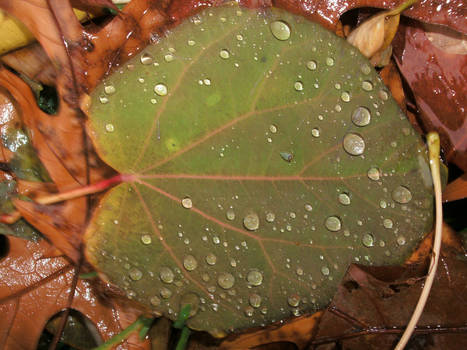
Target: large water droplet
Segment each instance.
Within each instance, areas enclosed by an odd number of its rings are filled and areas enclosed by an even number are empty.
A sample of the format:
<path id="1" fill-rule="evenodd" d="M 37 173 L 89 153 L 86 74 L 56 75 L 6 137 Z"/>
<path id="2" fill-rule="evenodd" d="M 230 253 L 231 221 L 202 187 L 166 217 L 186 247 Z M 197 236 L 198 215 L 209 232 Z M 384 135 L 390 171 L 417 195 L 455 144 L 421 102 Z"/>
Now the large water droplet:
<path id="1" fill-rule="evenodd" d="M 362 89 L 366 91 L 372 91 L 373 89 L 373 83 L 370 81 L 366 80 L 362 82 Z"/>
<path id="2" fill-rule="evenodd" d="M 163 287 L 162 289 L 161 287 L 160 293 L 161 297 L 165 299 L 167 299 L 171 297 L 172 295 L 172 291 L 167 288 Z"/>
<path id="3" fill-rule="evenodd" d="M 259 218 L 257 214 L 255 213 L 250 213 L 246 215 L 243 220 L 243 224 L 245 228 L 251 231 L 257 230 L 259 227 Z"/>
<path id="4" fill-rule="evenodd" d="M 369 169 L 367 173 L 368 178 L 374 181 L 378 181 L 380 178 L 381 174 L 379 169 L 375 167 L 373 167 Z"/>
<path id="5" fill-rule="evenodd" d="M 191 271 L 195 270 L 197 268 L 198 264 L 198 263 L 194 256 L 190 255 L 187 255 L 184 259 L 183 264 L 186 270 Z"/>
<path id="6" fill-rule="evenodd" d="M 154 90 L 155 93 L 160 96 L 164 96 L 167 95 L 168 91 L 167 86 L 165 84 L 159 83 L 155 85 Z"/>
<path id="7" fill-rule="evenodd" d="M 410 190 L 406 187 L 402 186 L 397 186 L 392 193 L 392 197 L 394 201 L 401 204 L 405 204 L 409 202 L 412 198 L 412 194 Z"/>
<path id="8" fill-rule="evenodd" d="M 296 81 L 294 84 L 294 89 L 297 91 L 302 91 L 304 87 L 302 82 L 300 81 Z"/>
<path id="9" fill-rule="evenodd" d="M 300 301 L 300 297 L 298 295 L 294 294 L 290 296 L 289 296 L 287 300 L 288 304 L 293 307 L 297 307 L 299 305 Z"/>
<path id="10" fill-rule="evenodd" d="M 249 302 L 252 307 L 256 308 L 260 307 L 262 299 L 258 294 L 251 294 L 249 298 Z"/>
<path id="11" fill-rule="evenodd" d="M 219 56 L 223 59 L 228 59 L 230 56 L 230 54 L 228 50 L 224 49 L 222 49 L 221 51 L 220 49 Z"/>
<path id="12" fill-rule="evenodd" d="M 340 193 L 338 197 L 339 202 L 344 205 L 350 205 L 351 202 L 350 197 L 347 193 Z"/>
<path id="13" fill-rule="evenodd" d="M 344 102 L 349 102 L 351 99 L 350 93 L 346 91 L 345 91 L 343 92 L 342 92 L 341 96 L 341 100 Z"/>
<path id="14" fill-rule="evenodd" d="M 320 136 L 320 132 L 319 128 L 313 128 L 311 132 L 311 133 L 313 137 L 318 138 Z"/>
<path id="15" fill-rule="evenodd" d="M 262 273 L 256 270 L 251 270 L 247 275 L 247 281 L 250 285 L 254 286 L 258 286 L 262 284 L 263 278 L 263 277 Z"/>
<path id="16" fill-rule="evenodd" d="M 284 41 L 289 39 L 291 34 L 291 30 L 288 24 L 282 21 L 275 21 L 270 24 L 270 29 L 273 35 L 276 39 Z"/>
<path id="17" fill-rule="evenodd" d="M 153 56 L 147 53 L 144 53 L 140 58 L 140 62 L 144 65 L 149 65 L 153 63 Z"/>
<path id="18" fill-rule="evenodd" d="M 116 88 L 112 85 L 108 85 L 104 87 L 104 91 L 107 95 L 111 95 L 115 93 L 116 92 Z"/>
<path id="19" fill-rule="evenodd" d="M 369 233 L 365 233 L 362 238 L 362 242 L 364 246 L 369 247 L 373 247 L 374 245 L 374 239 L 373 235 Z"/>
<path id="20" fill-rule="evenodd" d="M 313 209 L 311 204 L 305 204 L 305 207 L 304 207 L 306 211 L 311 212 Z"/>
<path id="21" fill-rule="evenodd" d="M 366 75 L 370 74 L 371 72 L 371 68 L 367 63 L 363 63 L 365 64 L 362 64 L 360 68 L 362 73 Z"/>
<path id="22" fill-rule="evenodd" d="M 325 61 L 327 66 L 333 66 L 335 62 L 334 60 L 335 59 L 331 57 L 327 57 Z"/>
<path id="23" fill-rule="evenodd" d="M 172 270 L 170 268 L 166 267 L 163 267 L 160 269 L 159 276 L 162 282 L 170 284 L 171 283 L 174 281 L 174 274 Z"/>
<path id="24" fill-rule="evenodd" d="M 234 211 L 232 210 L 234 209 L 231 209 L 227 210 L 226 214 L 226 218 L 231 221 L 235 219 L 236 216 Z"/>
<path id="25" fill-rule="evenodd" d="M 307 62 L 306 65 L 307 68 L 312 71 L 317 69 L 317 62 L 313 60 L 311 60 Z"/>
<path id="26" fill-rule="evenodd" d="M 186 197 L 182 199 L 181 203 L 184 208 L 188 209 L 192 208 L 192 202 L 191 198 L 187 197 Z"/>
<path id="27" fill-rule="evenodd" d="M 336 216 L 329 216 L 325 221 L 325 227 L 329 230 L 335 232 L 339 231 L 341 228 L 341 220 Z"/>
<path id="28" fill-rule="evenodd" d="M 274 134 L 277 133 L 277 127 L 275 125 L 271 124 L 269 127 L 270 132 Z"/>
<path id="29" fill-rule="evenodd" d="M 217 260 L 217 258 L 214 254 L 210 253 L 206 256 L 206 258 L 205 259 L 207 264 L 211 265 L 215 265 Z"/>
<path id="30" fill-rule="evenodd" d="M 353 133 L 349 133 L 345 135 L 343 142 L 343 146 L 345 151 L 351 155 L 357 156 L 363 154 L 365 149 L 365 143 L 363 139 L 360 135 Z"/>
<path id="31" fill-rule="evenodd" d="M 151 236 L 147 234 L 145 234 L 141 236 L 141 240 L 143 244 L 147 245 L 151 244 L 152 240 Z"/>
<path id="32" fill-rule="evenodd" d="M 141 279 L 143 274 L 142 273 L 139 269 L 135 268 L 131 268 L 129 272 L 129 276 L 132 280 L 137 281 Z"/>
<path id="33" fill-rule="evenodd" d="M 383 222 L 383 226 L 388 229 L 391 229 L 393 226 L 393 221 L 390 219 L 384 219 Z"/>
<path id="34" fill-rule="evenodd" d="M 217 281 L 219 286 L 224 289 L 228 289 L 232 288 L 235 282 L 235 279 L 233 275 L 229 273 L 222 273 L 218 276 L 218 280 Z"/>
<path id="35" fill-rule="evenodd" d="M 361 127 L 365 126 L 369 124 L 371 119 L 371 114 L 369 110 L 365 107 L 360 106 L 355 109 L 352 114 L 351 119 L 354 124 Z"/>

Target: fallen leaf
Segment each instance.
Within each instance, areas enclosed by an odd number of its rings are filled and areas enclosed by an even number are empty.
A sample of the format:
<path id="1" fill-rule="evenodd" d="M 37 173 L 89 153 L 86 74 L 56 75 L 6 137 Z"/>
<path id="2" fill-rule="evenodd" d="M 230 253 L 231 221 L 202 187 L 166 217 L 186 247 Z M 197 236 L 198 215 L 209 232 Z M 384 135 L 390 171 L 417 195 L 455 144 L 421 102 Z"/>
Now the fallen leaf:
<path id="1" fill-rule="evenodd" d="M 401 26 L 401 29 L 394 42 L 394 55 L 401 73 L 411 89 L 418 107 L 424 131 L 436 131 L 440 134 L 442 147 L 448 161 L 453 162 L 463 170 L 467 171 L 467 118 L 465 118 L 467 107 L 467 94 L 461 93 L 467 85 L 467 55 L 459 55 L 447 53 L 433 45 L 422 28 L 417 23 L 409 23 Z"/>
<path id="2" fill-rule="evenodd" d="M 57 313 L 70 306 L 84 315 L 95 325 L 101 336 L 105 340 L 118 333 L 137 318 L 138 314 L 130 308 L 120 306 L 111 300 L 105 300 L 94 292 L 92 285 L 87 281 L 79 280 L 74 294 L 72 305 L 69 305 L 69 296 L 71 284 L 74 274 L 74 268 L 64 258 L 42 258 L 43 254 L 50 250 L 50 245 L 43 240 L 36 242 L 32 242 L 13 237 L 8 237 L 9 254 L 0 260 L 0 308 L 2 315 L 0 322 L 0 347 L 7 349 L 35 349 L 41 333 L 47 321 Z M 126 349 L 147 349 L 149 344 L 136 342 L 125 346 Z"/>
<path id="3" fill-rule="evenodd" d="M 399 107 L 405 114 L 407 111 L 406 100 L 401 78 L 398 69 L 392 61 L 388 64 L 379 72 L 380 76 L 384 83 L 389 89 L 393 97 L 397 103 Z"/>
<path id="4" fill-rule="evenodd" d="M 458 178 L 447 185 L 443 192 L 443 201 L 446 202 L 454 201 L 462 199 L 467 198 L 467 174 L 463 174 L 462 176 L 458 177 Z"/>

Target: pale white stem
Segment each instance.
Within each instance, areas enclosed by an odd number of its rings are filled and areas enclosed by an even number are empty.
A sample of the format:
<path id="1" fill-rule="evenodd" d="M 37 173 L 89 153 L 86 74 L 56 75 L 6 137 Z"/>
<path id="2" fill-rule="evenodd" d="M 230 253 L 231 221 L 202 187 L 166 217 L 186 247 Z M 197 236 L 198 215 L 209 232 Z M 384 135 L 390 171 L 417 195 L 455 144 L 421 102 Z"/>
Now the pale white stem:
<path id="1" fill-rule="evenodd" d="M 434 188 L 436 213 L 433 249 L 431 257 L 429 270 L 421 295 L 407 327 L 395 348 L 395 350 L 403 350 L 411 336 L 415 328 L 422 313 L 429 295 L 435 276 L 439 259 L 442 239 L 442 223 L 443 219 L 442 212 L 442 196 L 439 163 L 440 146 L 439 135 L 435 132 L 430 132 L 427 136 L 427 141 L 429 152 L 430 165 Z"/>

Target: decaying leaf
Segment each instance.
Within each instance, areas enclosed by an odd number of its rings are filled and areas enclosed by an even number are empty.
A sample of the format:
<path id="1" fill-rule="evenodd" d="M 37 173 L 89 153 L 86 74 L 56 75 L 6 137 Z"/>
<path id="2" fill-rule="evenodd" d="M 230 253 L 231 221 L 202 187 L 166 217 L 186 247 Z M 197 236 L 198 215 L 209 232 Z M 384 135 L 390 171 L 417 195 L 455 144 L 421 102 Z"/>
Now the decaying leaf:
<path id="1" fill-rule="evenodd" d="M 110 281 L 125 290 L 128 296 L 174 319 L 183 303 L 193 304 L 195 313 L 187 325 L 214 333 L 268 323 L 291 315 L 318 309 L 327 304 L 350 261 L 357 260 L 376 265 L 403 262 L 422 234 L 431 228 L 431 182 L 421 142 L 367 61 L 341 38 L 302 18 L 274 9 L 265 17 L 257 11 L 228 6 L 203 12 L 173 29 L 171 35 L 148 48 L 108 78 L 92 93 L 88 129 L 101 158 L 129 180 L 106 193 L 86 233 L 87 257 Z"/>

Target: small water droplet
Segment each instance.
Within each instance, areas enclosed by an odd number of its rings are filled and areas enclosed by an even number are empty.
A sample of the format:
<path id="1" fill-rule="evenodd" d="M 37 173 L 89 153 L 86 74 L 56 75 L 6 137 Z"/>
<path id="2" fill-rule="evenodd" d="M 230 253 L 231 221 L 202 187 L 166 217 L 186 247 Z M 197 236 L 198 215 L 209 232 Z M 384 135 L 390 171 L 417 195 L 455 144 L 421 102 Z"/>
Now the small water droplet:
<path id="1" fill-rule="evenodd" d="M 259 227 L 259 218 L 257 214 L 255 213 L 250 213 L 246 215 L 243 220 L 243 224 L 246 229 L 252 231 L 257 230 Z"/>
<path id="2" fill-rule="evenodd" d="M 197 268 L 198 264 L 198 263 L 194 256 L 190 255 L 187 255 L 184 259 L 183 264 L 186 270 L 191 271 L 195 270 Z"/>
<path id="3" fill-rule="evenodd" d="M 325 61 L 327 66 L 333 66 L 335 62 L 334 60 L 335 59 L 331 57 L 327 57 Z"/>
<path id="4" fill-rule="evenodd" d="M 313 137 L 318 138 L 320 136 L 320 132 L 319 128 L 313 128 L 311 132 L 311 133 Z"/>
<path id="5" fill-rule="evenodd" d="M 137 281 L 141 279 L 142 277 L 142 273 L 139 269 L 135 268 L 131 268 L 129 272 L 129 275 L 132 280 Z"/>
<path id="6" fill-rule="evenodd" d="M 369 233 L 365 233 L 362 238 L 362 242 L 364 246 L 369 247 L 373 247 L 374 245 L 374 239 L 373 235 Z"/>
<path id="7" fill-rule="evenodd" d="M 234 211 L 232 210 L 234 209 L 231 209 L 227 210 L 226 214 L 226 218 L 231 221 L 235 219 L 236 216 Z"/>
<path id="8" fill-rule="evenodd" d="M 266 215 L 266 221 L 270 223 L 274 222 L 275 218 L 275 214 L 271 212 L 268 212 Z"/>
<path id="9" fill-rule="evenodd" d="M 247 275 L 247 281 L 250 285 L 254 286 L 258 286 L 262 284 L 263 278 L 263 277 L 262 273 L 256 270 L 251 270 Z"/>
<path id="10" fill-rule="evenodd" d="M 406 240 L 404 236 L 399 236 L 397 239 L 397 244 L 401 246 L 406 244 Z"/>
<path id="11" fill-rule="evenodd" d="M 211 84 L 211 80 L 207 78 L 208 79 L 204 79 L 203 81 L 205 85 L 210 86 Z"/>
<path id="12" fill-rule="evenodd" d="M 384 219 L 383 222 L 383 226 L 388 229 L 391 229 L 393 226 L 393 221 L 390 219 Z"/>
<path id="13" fill-rule="evenodd" d="M 306 211 L 311 212 L 313 208 L 312 209 L 312 205 L 308 204 L 304 204 L 306 205 L 304 207 Z"/>
<path id="14" fill-rule="evenodd" d="M 213 243 L 215 244 L 219 244 L 220 242 L 220 241 L 219 237 L 215 236 L 212 238 Z"/>
<path id="15" fill-rule="evenodd" d="M 365 143 L 363 139 L 360 135 L 353 133 L 349 133 L 345 135 L 343 142 L 343 147 L 345 151 L 351 155 L 357 156 L 363 154 L 365 149 Z"/>
<path id="16" fill-rule="evenodd" d="M 153 56 L 147 53 L 143 53 L 140 58 L 140 62 L 144 65 L 149 65 L 153 63 Z"/>
<path id="17" fill-rule="evenodd" d="M 190 46 L 193 46 L 197 43 L 193 40 L 188 40 L 187 44 Z"/>
<path id="18" fill-rule="evenodd" d="M 407 187 L 403 186 L 397 186 L 392 193 L 392 197 L 394 201 L 401 204 L 405 204 L 411 201 L 412 197 L 412 193 L 411 192 Z"/>
<path id="19" fill-rule="evenodd" d="M 325 227 L 329 230 L 335 232 L 339 231 L 341 228 L 341 220 L 336 216 L 329 216 L 325 221 Z"/>
<path id="20" fill-rule="evenodd" d="M 174 281 L 174 274 L 172 270 L 170 268 L 166 267 L 163 267 L 160 269 L 159 276 L 162 282 L 170 284 L 171 283 Z"/>
<path id="21" fill-rule="evenodd" d="M 206 256 L 206 258 L 205 259 L 207 264 L 210 265 L 214 265 L 216 264 L 217 258 L 214 254 L 210 253 Z"/>
<path id="22" fill-rule="evenodd" d="M 373 167 L 369 169 L 367 173 L 368 178 L 374 181 L 378 181 L 380 178 L 381 174 L 379 169 L 375 167 Z"/>
<path id="23" fill-rule="evenodd" d="M 269 127 L 270 132 L 274 134 L 277 133 L 277 129 L 276 125 L 271 124 Z"/>
<path id="24" fill-rule="evenodd" d="M 246 307 L 244 311 L 245 315 L 245 316 L 250 317 L 252 317 L 254 313 L 254 309 L 250 306 Z"/>
<path id="25" fill-rule="evenodd" d="M 340 193 L 338 197 L 338 201 L 343 205 L 350 205 L 351 202 L 350 197 L 347 193 Z"/>
<path id="26" fill-rule="evenodd" d="M 373 83 L 371 81 L 367 80 L 366 80 L 362 82 L 362 89 L 365 91 L 372 91 L 373 89 Z"/>
<path id="27" fill-rule="evenodd" d="M 147 245 L 151 244 L 152 240 L 151 236 L 147 234 L 145 234 L 141 236 L 141 240 L 143 244 Z"/>
<path id="28" fill-rule="evenodd" d="M 160 305 L 161 303 L 161 301 L 159 297 L 155 296 L 154 296 L 150 298 L 150 303 L 154 306 L 156 307 Z"/>
<path id="29" fill-rule="evenodd" d="M 272 33 L 275 38 L 282 41 L 287 40 L 289 39 L 291 34 L 291 30 L 288 24 L 282 21 L 275 21 L 270 24 L 270 29 Z"/>
<path id="30" fill-rule="evenodd" d="M 299 266 L 296 270 L 296 274 L 299 276 L 302 276 L 304 273 L 303 269 L 300 267 Z"/>
<path id="31" fill-rule="evenodd" d="M 352 114 L 351 119 L 354 124 L 361 127 L 365 126 L 369 124 L 371 119 L 371 114 L 369 110 L 365 107 L 360 106 L 355 109 Z"/>
<path id="32" fill-rule="evenodd" d="M 380 208 L 384 209 L 387 208 L 387 202 L 384 200 L 380 200 L 379 204 Z"/>
<path id="33" fill-rule="evenodd" d="M 109 123 L 105 125 L 105 127 L 106 131 L 110 133 L 114 131 L 115 129 L 113 124 Z"/>
<path id="34" fill-rule="evenodd" d="M 260 307 L 262 299 L 258 294 L 251 294 L 249 298 L 249 302 L 252 307 L 256 308 Z"/>
<path id="35" fill-rule="evenodd" d="M 229 273 L 224 272 L 219 275 L 217 281 L 219 286 L 224 289 L 228 289 L 232 288 L 235 282 L 235 279 L 233 275 Z"/>
<path id="36" fill-rule="evenodd" d="M 367 63 L 363 63 L 365 64 L 362 64 L 360 68 L 362 73 L 366 75 L 370 74 L 371 72 L 371 68 Z"/>
<path id="37" fill-rule="evenodd" d="M 167 86 L 165 84 L 159 83 L 154 86 L 154 91 L 157 95 L 162 96 L 163 96 L 167 95 L 168 91 Z"/>
<path id="38" fill-rule="evenodd" d="M 311 60 L 307 62 L 306 65 L 307 68 L 312 71 L 317 69 L 317 62 L 313 60 Z"/>
<path id="39" fill-rule="evenodd" d="M 171 54 L 167 54 L 164 56 L 164 60 L 169 63 L 170 61 L 171 63 L 174 59 L 174 56 Z"/>
<path id="40" fill-rule="evenodd" d="M 220 49 L 219 56 L 223 59 L 228 59 L 230 56 L 230 54 L 228 50 L 224 49 L 222 49 L 221 51 Z"/>
<path id="41" fill-rule="evenodd" d="M 323 266 L 321 269 L 321 273 L 325 276 L 329 275 L 330 271 L 328 267 L 327 266 Z"/>
<path id="42" fill-rule="evenodd" d="M 380 90 L 379 92 L 379 96 L 381 100 L 385 101 L 388 100 L 389 96 L 388 92 L 384 90 Z"/>
<path id="43" fill-rule="evenodd" d="M 187 197 L 186 197 L 182 199 L 181 203 L 184 208 L 188 209 L 192 208 L 193 205 L 192 202 L 191 198 Z"/>
<path id="44" fill-rule="evenodd" d="M 293 307 L 297 307 L 299 305 L 300 301 L 300 297 L 298 295 L 294 294 L 290 296 L 289 296 L 287 300 L 288 304 Z"/>
<path id="45" fill-rule="evenodd" d="M 242 41 L 244 39 L 243 36 L 244 35 L 238 34 L 237 33 L 236 38 L 238 41 Z"/>
<path id="46" fill-rule="evenodd" d="M 293 159 L 293 154 L 289 152 L 280 152 L 280 155 L 282 159 L 288 162 L 291 162 Z"/>
<path id="47" fill-rule="evenodd" d="M 161 287 L 160 293 L 161 297 L 165 299 L 167 299 L 171 297 L 172 295 L 172 291 L 167 288 L 163 287 L 162 289 Z"/>
<path id="48" fill-rule="evenodd" d="M 107 104 L 109 101 L 107 97 L 105 96 L 99 96 L 99 100 L 101 104 Z"/>
<path id="49" fill-rule="evenodd" d="M 296 81 L 294 84 L 294 89 L 297 91 L 302 91 L 303 89 L 303 83 L 300 81 Z"/>
<path id="50" fill-rule="evenodd" d="M 116 88 L 112 85 L 108 85 L 104 87 L 104 91 L 107 95 L 111 95 L 115 93 L 116 92 Z"/>
<path id="51" fill-rule="evenodd" d="M 349 102 L 351 99 L 350 93 L 346 91 L 345 91 L 343 92 L 342 92 L 341 96 L 341 100 L 345 102 Z"/>

